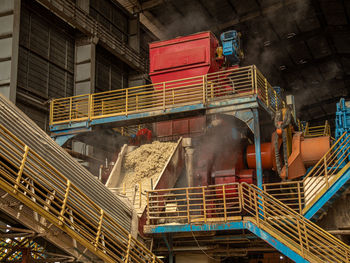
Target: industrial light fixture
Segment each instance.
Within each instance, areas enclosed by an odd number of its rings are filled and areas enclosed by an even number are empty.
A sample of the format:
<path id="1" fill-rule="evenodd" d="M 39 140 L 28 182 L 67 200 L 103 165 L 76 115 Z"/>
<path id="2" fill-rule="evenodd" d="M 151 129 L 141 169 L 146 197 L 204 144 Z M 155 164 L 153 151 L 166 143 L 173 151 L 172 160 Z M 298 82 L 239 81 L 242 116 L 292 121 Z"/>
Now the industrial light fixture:
<path id="1" fill-rule="evenodd" d="M 265 41 L 263 45 L 266 47 L 271 45 L 271 41 Z"/>
<path id="2" fill-rule="evenodd" d="M 287 39 L 288 39 L 292 38 L 296 36 L 296 33 L 292 32 L 292 33 L 287 34 Z"/>
<path id="3" fill-rule="evenodd" d="M 285 65 L 281 65 L 280 67 L 279 65 L 279 68 L 281 71 L 286 70 L 286 66 Z"/>

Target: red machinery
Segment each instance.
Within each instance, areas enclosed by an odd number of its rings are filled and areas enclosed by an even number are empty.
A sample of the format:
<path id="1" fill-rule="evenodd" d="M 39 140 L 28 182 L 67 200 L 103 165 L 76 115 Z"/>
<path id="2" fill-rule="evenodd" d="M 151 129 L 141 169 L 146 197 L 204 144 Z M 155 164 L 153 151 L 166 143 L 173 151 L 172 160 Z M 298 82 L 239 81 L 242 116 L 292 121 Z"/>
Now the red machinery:
<path id="1" fill-rule="evenodd" d="M 153 83 L 157 83 L 204 75 L 208 73 L 219 71 L 223 62 L 223 59 L 217 59 L 217 49 L 219 46 L 219 41 L 212 32 L 203 32 L 188 36 L 184 36 L 169 40 L 156 42 L 150 44 L 150 76 Z"/>
<path id="2" fill-rule="evenodd" d="M 222 50 L 219 45 L 219 41 L 212 32 L 203 32 L 195 34 L 181 37 L 173 39 L 151 43 L 149 47 L 150 59 L 150 76 L 153 83 L 157 83 L 171 81 L 199 76 L 222 70 L 225 60 L 222 54 Z M 157 138 L 161 138 L 175 136 L 182 136 L 186 135 L 200 134 L 205 131 L 206 123 L 206 118 L 202 116 L 172 121 L 168 121 L 157 123 L 155 129 Z M 181 82 L 171 84 L 171 88 L 181 86 Z M 157 89 L 164 89 L 161 85 L 154 87 Z M 238 65 L 229 65 L 233 67 L 238 67 Z"/>

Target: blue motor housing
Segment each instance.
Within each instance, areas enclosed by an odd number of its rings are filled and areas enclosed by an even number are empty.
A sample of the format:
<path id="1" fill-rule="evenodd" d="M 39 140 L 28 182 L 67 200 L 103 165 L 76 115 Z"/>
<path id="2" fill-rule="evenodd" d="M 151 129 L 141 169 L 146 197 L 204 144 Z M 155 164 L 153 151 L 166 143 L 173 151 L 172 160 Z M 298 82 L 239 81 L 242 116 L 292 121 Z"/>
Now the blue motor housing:
<path id="1" fill-rule="evenodd" d="M 238 32 L 234 30 L 230 30 L 230 31 L 223 32 L 220 37 L 220 39 L 222 43 L 223 50 L 223 54 L 229 62 L 232 66 L 233 65 L 239 64 L 240 60 L 240 37 Z"/>

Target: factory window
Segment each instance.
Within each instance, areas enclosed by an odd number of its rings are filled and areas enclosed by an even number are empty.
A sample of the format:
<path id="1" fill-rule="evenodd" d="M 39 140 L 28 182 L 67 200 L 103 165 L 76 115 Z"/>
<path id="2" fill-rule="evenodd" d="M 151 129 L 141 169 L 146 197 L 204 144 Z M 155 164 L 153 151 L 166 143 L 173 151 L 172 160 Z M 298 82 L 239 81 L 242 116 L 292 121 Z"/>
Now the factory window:
<path id="1" fill-rule="evenodd" d="M 126 43 L 128 40 L 128 17 L 114 4 L 113 4 L 108 0 L 90 0 L 90 15 L 93 17 L 101 24 L 110 31 L 113 35 L 121 40 Z"/>

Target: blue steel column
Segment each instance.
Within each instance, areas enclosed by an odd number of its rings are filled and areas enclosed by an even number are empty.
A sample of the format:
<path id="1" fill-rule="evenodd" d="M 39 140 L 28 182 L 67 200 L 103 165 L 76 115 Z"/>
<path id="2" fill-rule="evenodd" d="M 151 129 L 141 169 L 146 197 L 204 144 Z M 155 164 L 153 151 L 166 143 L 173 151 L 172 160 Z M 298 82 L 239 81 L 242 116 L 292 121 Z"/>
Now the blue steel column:
<path id="1" fill-rule="evenodd" d="M 257 185 L 261 190 L 262 188 L 262 182 L 263 184 L 262 177 L 262 172 L 261 153 L 261 147 L 260 143 L 261 143 L 260 137 L 260 133 L 259 118 L 258 109 L 254 108 L 253 110 L 252 108 L 254 120 L 254 137 L 255 149 L 256 165 Z"/>

